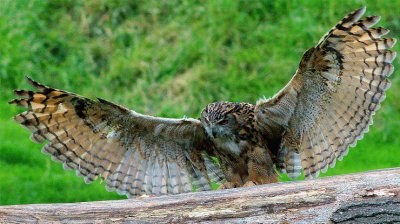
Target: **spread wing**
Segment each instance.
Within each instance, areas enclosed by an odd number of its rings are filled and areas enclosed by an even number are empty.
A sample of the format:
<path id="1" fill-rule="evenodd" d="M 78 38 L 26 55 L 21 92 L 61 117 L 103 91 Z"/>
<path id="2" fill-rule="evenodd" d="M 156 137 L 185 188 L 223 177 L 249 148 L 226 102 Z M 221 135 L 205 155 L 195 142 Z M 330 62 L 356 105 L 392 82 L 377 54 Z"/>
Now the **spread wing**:
<path id="1" fill-rule="evenodd" d="M 359 20 L 365 11 L 365 7 L 352 12 L 344 18 L 324 36 L 316 46 L 305 52 L 298 69 L 291 81 L 278 93 L 270 99 L 260 100 L 257 104 L 256 118 L 265 135 L 271 138 L 282 138 L 281 146 L 277 155 L 278 162 L 277 167 L 282 171 L 287 173 L 289 177 L 294 178 L 298 176 L 302 169 L 306 177 L 317 177 L 320 171 L 325 172 L 329 166 L 333 167 L 337 159 L 341 160 L 347 153 L 349 146 L 355 146 L 356 142 L 368 131 L 368 126 L 372 124 L 372 117 L 378 109 L 385 98 L 385 92 L 390 86 L 389 76 L 393 71 L 394 67 L 391 63 L 397 54 L 389 50 L 395 44 L 396 40 L 392 38 L 381 38 L 389 31 L 383 28 L 369 28 L 379 21 L 380 17 L 372 16 Z"/>
<path id="2" fill-rule="evenodd" d="M 15 116 L 15 120 L 27 128 L 32 132 L 31 139 L 36 142 L 41 143 L 48 140 L 42 151 L 51 156 L 53 160 L 63 163 L 64 169 L 75 169 L 78 176 L 83 176 L 86 183 L 90 183 L 100 177 L 105 180 L 107 191 L 115 190 L 119 193 L 133 196 L 146 194 L 151 195 L 173 194 L 192 191 L 192 189 L 203 190 L 210 190 L 210 181 L 218 182 L 222 179 L 220 170 L 212 161 L 208 154 L 213 152 L 213 146 L 207 138 L 199 121 L 194 119 L 175 119 L 159 118 L 140 114 L 101 99 L 93 100 L 64 91 L 44 86 L 28 78 L 28 80 L 38 91 L 15 90 L 16 95 L 23 97 L 9 102 L 29 109 Z"/>

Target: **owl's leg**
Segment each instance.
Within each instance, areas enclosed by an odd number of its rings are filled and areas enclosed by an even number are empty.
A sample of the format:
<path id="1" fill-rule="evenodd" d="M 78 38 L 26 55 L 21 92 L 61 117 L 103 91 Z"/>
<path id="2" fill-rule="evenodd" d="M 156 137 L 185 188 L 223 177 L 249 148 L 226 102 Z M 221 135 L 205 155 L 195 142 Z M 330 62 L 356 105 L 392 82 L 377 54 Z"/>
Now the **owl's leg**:
<path id="1" fill-rule="evenodd" d="M 234 170 L 230 169 L 229 168 L 229 172 L 226 173 L 227 178 L 227 182 L 224 183 L 220 185 L 218 189 L 229 189 L 238 187 L 242 186 L 243 183 L 241 178 L 239 174 L 232 171 Z"/>
<path id="2" fill-rule="evenodd" d="M 139 199 L 143 199 L 147 198 L 156 197 L 156 195 L 149 195 L 143 194 L 145 195 L 142 195 L 136 198 Z"/>
<path id="3" fill-rule="evenodd" d="M 248 181 L 241 187 L 250 187 L 258 185 L 253 181 Z"/>
<path id="4" fill-rule="evenodd" d="M 263 184 L 278 182 L 278 176 L 274 169 L 273 162 L 267 150 L 269 150 L 259 147 L 254 147 L 249 154 L 249 159 L 247 165 L 249 177 L 246 179 L 246 183 L 242 186 L 246 187 Z"/>
<path id="5" fill-rule="evenodd" d="M 231 189 L 237 187 L 235 184 L 236 183 L 230 182 L 226 182 L 222 184 L 218 187 L 218 190 L 227 189 Z"/>
<path id="6" fill-rule="evenodd" d="M 223 172 L 225 176 L 226 182 L 220 185 L 218 189 L 229 189 L 239 187 L 243 185 L 243 176 L 247 174 L 246 166 L 246 162 L 243 160 L 239 160 L 233 161 L 226 157 L 222 156 L 220 157 L 221 161 L 221 167 Z"/>

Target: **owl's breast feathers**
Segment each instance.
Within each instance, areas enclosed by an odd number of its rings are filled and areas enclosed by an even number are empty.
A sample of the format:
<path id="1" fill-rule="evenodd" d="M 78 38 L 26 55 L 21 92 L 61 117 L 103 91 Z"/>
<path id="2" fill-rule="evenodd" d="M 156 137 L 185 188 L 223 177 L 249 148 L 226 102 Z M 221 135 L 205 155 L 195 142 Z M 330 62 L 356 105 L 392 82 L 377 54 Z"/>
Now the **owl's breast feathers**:
<path id="1" fill-rule="evenodd" d="M 256 148 L 260 148 L 266 150 L 273 158 L 278 150 L 280 142 L 281 133 L 277 136 L 263 136 L 264 130 L 260 130 L 255 115 L 256 106 L 249 103 L 218 102 L 212 104 L 212 110 L 217 111 L 225 116 L 228 114 L 232 115 L 236 121 L 231 130 L 231 135 L 222 137 L 213 136 L 212 140 L 215 144 L 217 150 L 231 154 L 231 156 L 239 157 L 246 160 L 248 153 Z"/>
<path id="2" fill-rule="evenodd" d="M 268 144 L 267 138 L 259 130 L 255 116 L 256 105 L 245 103 L 217 102 L 210 105 L 204 109 L 207 111 L 204 118 L 212 122 L 231 118 L 233 117 L 234 122 L 227 123 L 226 127 L 217 124 L 217 127 L 223 129 L 220 135 L 209 135 L 210 139 L 214 142 L 215 155 L 220 159 L 221 168 L 229 184 L 233 186 L 251 186 L 255 184 L 261 184 L 277 182 L 277 175 L 274 169 L 274 162 L 277 155 L 273 154 L 279 150 L 274 148 L 272 152 L 268 145 L 275 146 L 274 144 Z M 206 127 L 215 125 L 205 123 Z"/>

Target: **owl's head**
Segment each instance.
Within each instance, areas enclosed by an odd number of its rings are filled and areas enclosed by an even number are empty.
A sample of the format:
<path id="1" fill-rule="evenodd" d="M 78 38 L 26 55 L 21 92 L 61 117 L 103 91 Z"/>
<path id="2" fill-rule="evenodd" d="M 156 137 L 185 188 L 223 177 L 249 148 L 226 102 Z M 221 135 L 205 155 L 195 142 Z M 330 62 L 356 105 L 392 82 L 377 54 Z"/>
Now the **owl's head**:
<path id="1" fill-rule="evenodd" d="M 222 102 L 216 102 L 208 105 L 202 111 L 200 120 L 207 133 L 209 137 L 213 138 L 224 139 L 232 139 L 237 136 L 240 130 L 245 125 L 246 117 L 243 112 L 247 104 L 242 103 Z"/>

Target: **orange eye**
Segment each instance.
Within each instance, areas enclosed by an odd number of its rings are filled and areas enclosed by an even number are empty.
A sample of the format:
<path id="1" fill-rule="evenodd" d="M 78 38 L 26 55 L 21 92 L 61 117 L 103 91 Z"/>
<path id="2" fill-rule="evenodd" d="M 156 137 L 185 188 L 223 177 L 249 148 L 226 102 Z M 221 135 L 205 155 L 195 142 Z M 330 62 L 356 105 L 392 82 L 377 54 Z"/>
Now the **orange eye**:
<path id="1" fill-rule="evenodd" d="M 226 125 L 228 122 L 228 120 L 222 120 L 219 122 L 217 122 L 221 125 Z"/>

